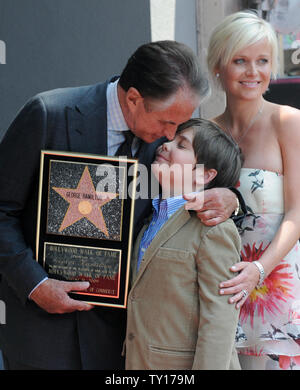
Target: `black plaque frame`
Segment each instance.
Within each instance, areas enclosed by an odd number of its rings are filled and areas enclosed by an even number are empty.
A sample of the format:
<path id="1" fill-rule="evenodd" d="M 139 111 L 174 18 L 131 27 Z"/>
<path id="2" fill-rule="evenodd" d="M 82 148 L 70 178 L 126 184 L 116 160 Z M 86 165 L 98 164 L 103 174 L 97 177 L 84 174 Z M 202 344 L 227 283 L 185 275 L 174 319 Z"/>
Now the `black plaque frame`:
<path id="1" fill-rule="evenodd" d="M 41 155 L 36 248 L 36 259 L 46 270 L 51 278 L 69 281 L 87 280 L 91 283 L 89 289 L 84 292 L 73 292 L 69 294 L 72 298 L 90 303 L 95 305 L 125 308 L 127 300 L 133 230 L 134 207 L 138 160 L 59 151 L 42 151 Z M 103 180 L 115 184 L 115 193 L 105 189 L 100 194 L 111 194 L 106 203 L 101 205 L 102 199 L 98 197 L 98 185 Z M 113 179 L 108 181 L 109 173 L 101 179 L 96 175 L 95 171 L 99 166 L 104 167 L 109 166 L 116 175 L 112 175 Z M 91 203 L 101 214 L 105 224 L 100 226 L 98 213 L 95 220 L 88 218 Z M 93 193 L 81 192 L 82 188 L 87 189 L 87 184 L 81 184 L 85 181 L 94 189 Z M 114 221 L 115 226 L 107 226 L 107 221 Z M 63 223 L 70 211 L 70 221 Z M 132 193 L 127 193 L 130 186 Z M 109 232 L 114 230 L 113 235 Z"/>

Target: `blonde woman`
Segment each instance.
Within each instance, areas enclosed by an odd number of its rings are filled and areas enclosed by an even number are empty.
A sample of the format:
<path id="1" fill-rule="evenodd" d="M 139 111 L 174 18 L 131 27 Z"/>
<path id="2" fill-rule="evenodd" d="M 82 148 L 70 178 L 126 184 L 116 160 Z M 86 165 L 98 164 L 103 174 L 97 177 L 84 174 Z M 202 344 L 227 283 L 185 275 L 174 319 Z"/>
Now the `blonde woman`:
<path id="1" fill-rule="evenodd" d="M 230 15 L 213 31 L 208 50 L 208 66 L 213 78 L 226 94 L 226 108 L 222 114 L 213 119 L 224 131 L 232 137 L 241 148 L 245 158 L 238 188 L 242 194 L 248 207 L 249 214 L 240 224 L 242 241 L 241 262 L 230 269 L 239 272 L 233 278 L 220 284 L 220 294 L 229 295 L 229 301 L 240 309 L 240 323 L 246 337 L 240 338 L 237 343 L 242 369 L 300 369 L 300 247 L 298 242 L 300 231 L 300 111 L 294 108 L 271 103 L 265 100 L 263 95 L 268 88 L 271 76 L 276 76 L 278 51 L 276 35 L 269 23 L 250 12 L 245 11 Z"/>

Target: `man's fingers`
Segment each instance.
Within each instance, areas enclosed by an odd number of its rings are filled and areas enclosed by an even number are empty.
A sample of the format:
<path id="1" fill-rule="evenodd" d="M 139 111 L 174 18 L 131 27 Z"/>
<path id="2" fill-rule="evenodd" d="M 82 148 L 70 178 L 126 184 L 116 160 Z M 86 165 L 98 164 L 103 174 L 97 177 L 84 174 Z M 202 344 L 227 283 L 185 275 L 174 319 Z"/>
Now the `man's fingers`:
<path id="1" fill-rule="evenodd" d="M 65 302 L 65 308 L 63 312 L 83 311 L 87 311 L 91 310 L 94 306 L 88 303 L 84 302 L 68 297 Z"/>
<path id="2" fill-rule="evenodd" d="M 205 225 L 210 226 L 214 226 L 218 224 L 227 220 L 227 216 L 224 214 L 223 214 L 217 210 L 209 210 L 205 211 L 197 211 L 197 216 Z"/>
<path id="3" fill-rule="evenodd" d="M 90 310 L 93 306 L 81 301 L 70 298 L 71 297 L 67 294 L 72 291 L 82 291 L 86 290 L 89 286 L 89 282 L 66 282 L 53 279 L 49 278 L 39 286 L 35 289 L 31 295 L 31 298 L 36 304 L 49 313 L 57 313 L 59 314 L 72 312 L 76 310 Z"/>
<path id="4" fill-rule="evenodd" d="M 195 199 L 195 194 L 183 194 L 183 198 L 188 201 Z"/>
<path id="5" fill-rule="evenodd" d="M 87 311 L 92 309 L 93 305 L 72 298 L 68 296 L 65 303 L 66 307 L 66 312 L 71 312 L 76 310 L 79 311 Z M 81 282 L 78 281 L 74 282 L 65 282 L 65 290 L 68 294 L 68 292 L 82 291 L 87 290 L 90 284 L 89 282 Z"/>
<path id="6" fill-rule="evenodd" d="M 195 195 L 194 197 L 190 196 L 188 197 L 187 195 L 183 195 L 184 199 L 187 200 L 188 200 L 186 204 L 184 206 L 185 209 L 188 210 L 195 210 L 200 208 L 198 207 L 197 206 L 197 201 Z"/>
<path id="7" fill-rule="evenodd" d="M 88 289 L 89 285 L 90 285 L 89 282 L 83 281 L 84 282 L 77 281 L 75 282 L 64 282 L 64 288 L 66 292 L 77 291 L 83 291 L 87 289 Z"/>
<path id="8" fill-rule="evenodd" d="M 204 201 L 202 192 L 196 194 L 184 194 L 183 197 L 187 202 L 185 205 L 185 209 L 188 210 L 201 210 L 203 207 Z"/>
<path id="9" fill-rule="evenodd" d="M 224 218 L 223 218 L 219 216 L 220 217 L 217 217 L 205 220 L 206 219 L 201 219 L 201 221 L 202 221 L 204 225 L 209 226 L 214 226 L 220 224 L 222 222 L 224 222 Z"/>

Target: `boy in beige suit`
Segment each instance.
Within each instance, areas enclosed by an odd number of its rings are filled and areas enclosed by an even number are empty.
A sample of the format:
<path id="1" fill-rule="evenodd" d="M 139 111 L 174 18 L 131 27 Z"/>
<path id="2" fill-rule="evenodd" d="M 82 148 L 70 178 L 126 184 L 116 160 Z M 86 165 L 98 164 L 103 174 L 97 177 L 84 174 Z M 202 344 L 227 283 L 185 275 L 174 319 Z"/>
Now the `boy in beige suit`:
<path id="1" fill-rule="evenodd" d="M 239 312 L 228 302 L 226 297 L 218 294 L 218 286 L 220 282 L 231 277 L 230 267 L 240 259 L 240 237 L 232 219 L 211 228 L 202 224 L 195 214 L 184 209 L 184 201 L 181 194 L 216 186 L 221 187 L 233 186 L 238 182 L 242 160 L 239 149 L 232 140 L 213 123 L 200 119 L 192 119 L 179 126 L 175 139 L 158 148 L 155 161 L 151 168 L 161 185 L 161 196 L 153 200 L 154 211 L 151 219 L 139 234 L 133 253 L 132 286 L 128 300 L 128 312 L 126 342 L 126 369 L 174 369 L 178 370 L 191 369 L 240 369 L 234 345 Z M 166 172 L 170 173 L 166 180 Z"/>

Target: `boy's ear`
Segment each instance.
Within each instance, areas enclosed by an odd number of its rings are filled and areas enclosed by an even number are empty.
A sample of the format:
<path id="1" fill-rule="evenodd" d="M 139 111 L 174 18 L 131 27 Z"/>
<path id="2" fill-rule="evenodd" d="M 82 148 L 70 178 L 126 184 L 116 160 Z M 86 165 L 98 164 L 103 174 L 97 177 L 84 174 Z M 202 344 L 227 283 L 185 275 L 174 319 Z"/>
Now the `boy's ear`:
<path id="1" fill-rule="evenodd" d="M 205 185 L 212 181 L 216 176 L 217 175 L 217 171 L 216 170 L 212 168 L 213 169 L 207 169 L 209 170 L 204 169 L 204 183 Z"/>
<path id="2" fill-rule="evenodd" d="M 217 173 L 218 172 L 214 169 L 206 169 L 202 167 L 199 167 L 195 168 L 195 173 L 194 180 L 197 188 L 200 189 L 202 185 L 202 187 L 203 187 L 210 182 L 216 177 Z"/>

